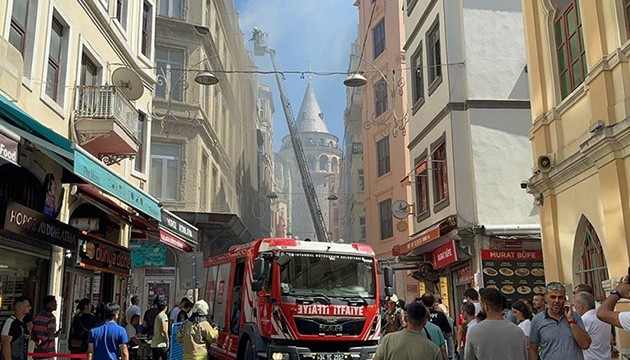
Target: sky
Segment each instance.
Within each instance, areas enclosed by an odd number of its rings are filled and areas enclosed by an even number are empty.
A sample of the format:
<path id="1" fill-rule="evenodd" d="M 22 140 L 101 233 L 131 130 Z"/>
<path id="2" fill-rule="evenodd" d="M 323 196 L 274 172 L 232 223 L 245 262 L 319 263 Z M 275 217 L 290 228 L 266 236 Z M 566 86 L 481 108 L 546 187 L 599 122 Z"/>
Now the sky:
<path id="1" fill-rule="evenodd" d="M 255 26 L 268 34 L 268 47 L 275 50 L 281 70 L 288 71 L 307 71 L 310 65 L 312 71 L 347 71 L 351 44 L 357 38 L 358 10 L 353 4 L 354 0 L 233 0 L 239 15 L 240 26 L 247 40 L 251 37 L 251 31 Z M 314 74 L 311 80 L 329 131 L 343 141 L 343 115 L 346 103 L 346 88 L 342 83 L 345 77 L 341 75 L 319 76 Z M 274 152 L 279 150 L 282 138 L 289 134 L 288 129 L 278 94 L 278 89 L 274 75 L 259 75 L 260 82 L 268 84 L 271 88 L 275 99 L 275 111 L 273 129 Z M 307 78 L 302 79 L 299 74 L 287 74 L 285 82 L 294 117 L 297 118 L 302 99 L 307 85 Z M 254 56 L 254 60 L 261 71 L 273 69 L 268 54 L 263 57 Z M 252 51 L 252 42 L 245 44 Z"/>

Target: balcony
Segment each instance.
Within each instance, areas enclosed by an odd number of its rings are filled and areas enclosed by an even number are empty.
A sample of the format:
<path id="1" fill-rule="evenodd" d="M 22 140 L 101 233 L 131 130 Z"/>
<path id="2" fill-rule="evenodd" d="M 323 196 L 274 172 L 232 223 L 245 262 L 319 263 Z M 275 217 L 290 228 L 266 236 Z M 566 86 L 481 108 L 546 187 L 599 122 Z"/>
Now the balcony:
<path id="1" fill-rule="evenodd" d="M 135 156 L 139 148 L 138 129 L 138 113 L 136 109 L 116 86 L 80 86 L 78 89 L 75 113 L 75 128 L 80 145 L 93 155 L 104 161 L 108 165 L 119 162 L 125 158 L 131 158 Z"/>

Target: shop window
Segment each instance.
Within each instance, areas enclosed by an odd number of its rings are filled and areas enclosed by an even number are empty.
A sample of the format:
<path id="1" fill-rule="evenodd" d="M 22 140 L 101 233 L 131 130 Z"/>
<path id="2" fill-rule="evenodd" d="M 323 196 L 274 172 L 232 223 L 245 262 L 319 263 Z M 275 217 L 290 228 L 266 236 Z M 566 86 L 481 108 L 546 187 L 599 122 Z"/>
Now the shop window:
<path id="1" fill-rule="evenodd" d="M 587 68 L 581 20 L 579 8 L 577 0 L 553 0 L 556 11 L 556 15 L 554 22 L 555 48 L 558 66 L 558 71 L 562 98 L 566 97 L 584 81 Z"/>
<path id="2" fill-rule="evenodd" d="M 589 284 L 593 288 L 594 296 L 597 301 L 602 301 L 607 297 L 601 284 L 605 280 L 609 279 L 608 270 L 601 243 L 592 225 L 589 222 L 584 229 L 582 234 L 581 255 L 580 267 L 578 271 L 581 283 Z M 582 221 L 588 222 L 584 217 Z"/>
<path id="3" fill-rule="evenodd" d="M 392 208 L 392 202 L 390 198 L 386 200 L 379 203 L 380 232 L 381 240 L 387 239 L 393 237 L 393 231 Z"/>

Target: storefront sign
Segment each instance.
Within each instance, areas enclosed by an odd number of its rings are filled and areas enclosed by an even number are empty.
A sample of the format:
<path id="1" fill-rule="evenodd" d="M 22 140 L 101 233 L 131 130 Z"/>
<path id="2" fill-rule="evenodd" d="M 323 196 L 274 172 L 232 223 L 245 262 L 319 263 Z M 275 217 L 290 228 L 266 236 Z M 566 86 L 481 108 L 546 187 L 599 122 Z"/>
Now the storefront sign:
<path id="1" fill-rule="evenodd" d="M 0 132 L 0 158 L 5 160 L 16 165 L 18 164 L 18 142 L 15 141 L 4 135 Z"/>
<path id="2" fill-rule="evenodd" d="M 167 251 L 165 243 L 144 243 L 132 242 L 130 246 L 132 262 L 132 267 L 162 267 L 166 266 Z"/>
<path id="3" fill-rule="evenodd" d="M 161 218 L 161 225 L 167 228 L 172 233 L 181 237 L 185 239 L 191 240 L 195 242 L 197 241 L 197 236 L 198 230 L 193 226 L 177 217 L 168 211 L 162 209 Z"/>
<path id="4" fill-rule="evenodd" d="M 544 294 L 545 290 L 545 283 L 542 250 L 503 250 L 505 249 L 490 250 L 486 249 L 481 251 L 484 286 L 497 288 L 500 291 L 512 302 L 520 299 L 526 299 L 530 298 L 535 294 Z"/>
<path id="5" fill-rule="evenodd" d="M 74 156 L 74 172 L 111 195 L 118 198 L 134 208 L 139 210 L 156 219 L 161 221 L 161 210 L 158 202 L 150 197 L 145 193 L 125 181 L 113 172 L 102 165 L 94 161 L 79 151 L 75 151 Z"/>
<path id="6" fill-rule="evenodd" d="M 440 231 L 439 227 L 435 227 L 429 231 L 424 233 L 409 241 L 400 245 L 395 246 L 392 250 L 392 254 L 395 256 L 403 255 L 416 248 L 433 240 L 437 239 L 440 235 Z"/>
<path id="7" fill-rule="evenodd" d="M 75 250 L 77 246 L 79 233 L 77 229 L 64 223 L 48 217 L 43 214 L 14 202 L 9 202 L 6 206 L 6 211 L 3 222 L 5 230 L 21 235 L 30 237 L 38 240 L 69 249 Z"/>
<path id="8" fill-rule="evenodd" d="M 189 245 L 185 241 L 170 233 L 160 228 L 159 233 L 159 240 L 164 243 L 179 250 L 186 252 L 191 252 L 192 250 Z"/>
<path id="9" fill-rule="evenodd" d="M 455 243 L 453 240 L 433 251 L 432 256 L 433 254 L 433 263 L 434 269 L 438 269 L 458 261 L 457 253 Z"/>
<path id="10" fill-rule="evenodd" d="M 81 263 L 87 265 L 98 268 L 107 272 L 129 274 L 132 262 L 131 257 L 131 253 L 128 249 L 91 238 L 81 238 L 82 244 L 79 253 Z"/>

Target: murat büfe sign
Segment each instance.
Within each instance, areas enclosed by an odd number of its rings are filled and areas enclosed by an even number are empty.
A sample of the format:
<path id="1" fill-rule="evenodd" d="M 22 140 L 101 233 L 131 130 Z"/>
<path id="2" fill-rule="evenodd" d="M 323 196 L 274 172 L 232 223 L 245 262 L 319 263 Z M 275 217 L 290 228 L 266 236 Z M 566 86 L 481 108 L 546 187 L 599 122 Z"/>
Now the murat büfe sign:
<path id="1" fill-rule="evenodd" d="M 542 250 L 522 250 L 486 249 L 481 252 L 483 271 L 482 269 L 484 286 L 496 288 L 512 302 L 522 299 L 530 299 L 535 294 L 544 294 L 545 290 L 545 283 Z"/>
<path id="2" fill-rule="evenodd" d="M 6 211 L 4 214 L 3 229 L 13 233 L 31 238 L 62 247 L 68 249 L 74 250 L 77 248 L 79 231 L 75 228 L 15 202 L 10 202 L 6 204 Z"/>

